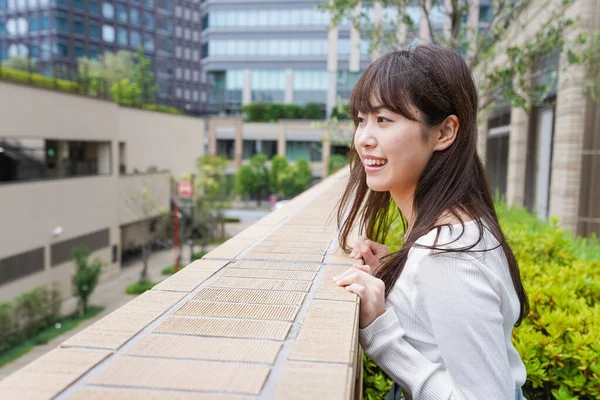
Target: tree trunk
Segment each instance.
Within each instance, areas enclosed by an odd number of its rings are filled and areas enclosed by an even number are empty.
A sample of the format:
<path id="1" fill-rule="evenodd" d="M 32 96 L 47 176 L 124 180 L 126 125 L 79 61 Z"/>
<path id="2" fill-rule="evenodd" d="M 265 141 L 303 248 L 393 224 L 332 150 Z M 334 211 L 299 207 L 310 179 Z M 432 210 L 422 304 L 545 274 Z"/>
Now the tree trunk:
<path id="1" fill-rule="evenodd" d="M 85 313 L 86 305 L 84 300 L 82 299 L 80 299 L 79 302 L 79 308 L 78 306 L 79 316 L 82 317 L 83 317 Z"/>
<path id="2" fill-rule="evenodd" d="M 147 243 L 143 243 L 145 244 L 142 247 L 142 256 L 143 266 L 140 277 L 140 282 L 142 283 L 146 283 L 148 279 L 148 273 L 147 271 L 148 267 L 149 255 Z"/>

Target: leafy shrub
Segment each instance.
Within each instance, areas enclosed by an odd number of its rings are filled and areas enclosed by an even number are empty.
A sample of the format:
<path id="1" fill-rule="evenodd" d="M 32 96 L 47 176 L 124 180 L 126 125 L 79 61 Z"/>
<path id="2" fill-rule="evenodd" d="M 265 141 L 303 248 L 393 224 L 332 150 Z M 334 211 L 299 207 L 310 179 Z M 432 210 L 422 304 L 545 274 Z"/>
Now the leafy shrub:
<path id="1" fill-rule="evenodd" d="M 194 261 L 202 258 L 203 256 L 207 254 L 207 252 L 195 252 L 192 257 Z"/>
<path id="2" fill-rule="evenodd" d="M 324 119 L 325 115 L 325 105 L 318 103 L 310 103 L 303 107 L 291 104 L 275 104 L 254 103 L 242 106 L 242 111 L 246 122 L 275 122 L 281 119 L 309 119 L 313 120 L 320 119 Z"/>
<path id="3" fill-rule="evenodd" d="M 344 167 L 349 163 L 348 157 L 339 154 L 335 154 L 330 157 L 329 164 L 329 174 L 332 174 L 338 171 Z"/>
<path id="4" fill-rule="evenodd" d="M 141 294 L 148 290 L 152 289 L 157 283 L 158 282 L 148 282 L 144 283 L 140 282 L 136 282 L 132 284 L 128 286 L 127 285 L 126 292 L 128 294 Z"/>
<path id="5" fill-rule="evenodd" d="M 66 92 L 75 93 L 79 93 L 81 90 L 80 86 L 75 82 L 47 77 L 40 74 L 30 73 L 23 71 L 4 67 L 0 67 L 0 79 L 2 79 L 18 83 L 31 85 L 43 88 L 54 89 Z"/>
<path id="6" fill-rule="evenodd" d="M 231 217 L 226 217 L 223 219 L 225 223 L 239 223 L 240 221 L 240 219 L 239 218 Z"/>
<path id="7" fill-rule="evenodd" d="M 144 104 L 141 108 L 145 110 L 153 111 L 162 112 L 175 115 L 182 115 L 183 113 L 182 111 L 174 107 L 164 105 L 154 104 Z"/>
<path id="8" fill-rule="evenodd" d="M 576 238 L 559 227 L 554 219 L 549 222 L 541 221 L 524 210 L 510 207 L 498 201 L 497 210 L 502 227 L 519 263 L 524 284 L 528 294 L 531 306 L 530 314 L 513 333 L 513 341 L 526 366 L 528 376 L 524 389 L 525 397 L 530 400 L 543 400 L 555 398 L 560 400 L 575 399 L 600 399 L 600 282 L 597 277 L 600 266 L 600 243 L 593 237 L 588 239 Z M 387 387 L 383 385 L 384 373 L 367 361 L 365 367 L 365 397 L 371 400 L 384 398 Z M 401 224 L 396 223 L 388 237 L 387 244 L 397 249 L 402 233 Z"/>
<path id="9" fill-rule="evenodd" d="M 88 300 L 95 289 L 102 271 L 102 262 L 97 258 L 90 262 L 88 259 L 90 252 L 87 247 L 75 247 L 72 251 L 72 255 L 74 259 L 76 268 L 72 281 L 74 293 L 79 299 L 79 310 L 80 316 L 84 315 L 88 305 Z"/>

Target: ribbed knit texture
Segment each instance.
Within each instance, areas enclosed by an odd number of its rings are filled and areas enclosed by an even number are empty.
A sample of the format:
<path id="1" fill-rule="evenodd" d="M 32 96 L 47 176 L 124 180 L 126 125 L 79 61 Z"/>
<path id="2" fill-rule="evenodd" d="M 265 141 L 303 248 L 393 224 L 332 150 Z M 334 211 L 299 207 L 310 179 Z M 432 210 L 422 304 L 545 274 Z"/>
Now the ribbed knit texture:
<path id="1" fill-rule="evenodd" d="M 519 301 L 513 286 L 504 252 L 500 246 L 490 251 L 440 253 L 416 246 L 411 249 L 404 270 L 387 299 L 385 313 L 360 332 L 360 343 L 367 354 L 396 382 L 402 386 L 408 399 L 417 400 L 500 400 L 515 399 L 515 389 L 522 386 L 526 379 L 525 367 L 511 341 L 511 334 L 519 313 Z M 464 231 L 460 225 L 442 228 L 436 247 L 459 248 L 476 243 L 479 236 L 478 226 L 474 221 L 465 223 L 464 233 L 458 241 L 451 243 Z M 498 243 L 491 233 L 485 229 L 483 241 L 474 248 L 478 250 L 495 248 Z M 433 245 L 437 231 L 433 231 L 416 242 L 422 245 Z"/>

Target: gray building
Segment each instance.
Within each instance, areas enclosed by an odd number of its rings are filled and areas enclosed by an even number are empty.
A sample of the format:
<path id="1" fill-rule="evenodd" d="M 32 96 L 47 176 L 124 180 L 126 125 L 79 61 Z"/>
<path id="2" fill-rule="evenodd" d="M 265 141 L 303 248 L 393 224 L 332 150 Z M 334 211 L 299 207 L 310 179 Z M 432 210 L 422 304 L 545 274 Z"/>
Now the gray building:
<path id="1" fill-rule="evenodd" d="M 206 84 L 202 83 L 199 59 L 200 43 L 200 0 L 96 0 L 0 0 L 0 62 L 15 57 L 29 58 L 35 63 L 36 70 L 44 75 L 67 79 L 75 79 L 77 75 L 77 59 L 83 57 L 96 59 L 105 52 L 115 52 L 122 49 L 134 51 L 142 46 L 147 56 L 152 62 L 157 83 L 157 103 L 172 105 L 190 112 L 203 113 L 206 95 Z"/>

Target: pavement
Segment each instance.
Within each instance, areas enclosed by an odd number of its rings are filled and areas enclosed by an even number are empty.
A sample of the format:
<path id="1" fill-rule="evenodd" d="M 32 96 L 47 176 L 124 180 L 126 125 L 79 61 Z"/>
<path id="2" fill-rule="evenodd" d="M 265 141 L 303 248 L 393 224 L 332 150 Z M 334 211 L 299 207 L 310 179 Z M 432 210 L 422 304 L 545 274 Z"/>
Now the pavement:
<path id="1" fill-rule="evenodd" d="M 120 273 L 114 277 L 99 284 L 92 295 L 89 304 L 103 306 L 104 310 L 95 317 L 83 322 L 75 328 L 54 339 L 43 345 L 37 345 L 28 353 L 8 364 L 0 368 L 0 380 L 53 349 L 72 336 L 91 325 L 95 322 L 119 308 L 137 296 L 125 294 L 126 287 L 138 280 L 142 269 L 142 262 L 140 260 L 121 269 Z M 171 249 L 153 253 L 149 260 L 148 271 L 150 281 L 159 282 L 169 277 L 161 274 L 162 269 L 174 262 L 176 253 Z M 252 224 L 245 221 L 241 223 L 226 224 L 225 228 L 227 237 L 234 236 Z M 183 263 L 189 263 L 189 248 L 183 248 Z M 216 245 L 207 246 L 206 252 L 215 249 Z M 199 247 L 194 249 L 199 252 Z"/>

